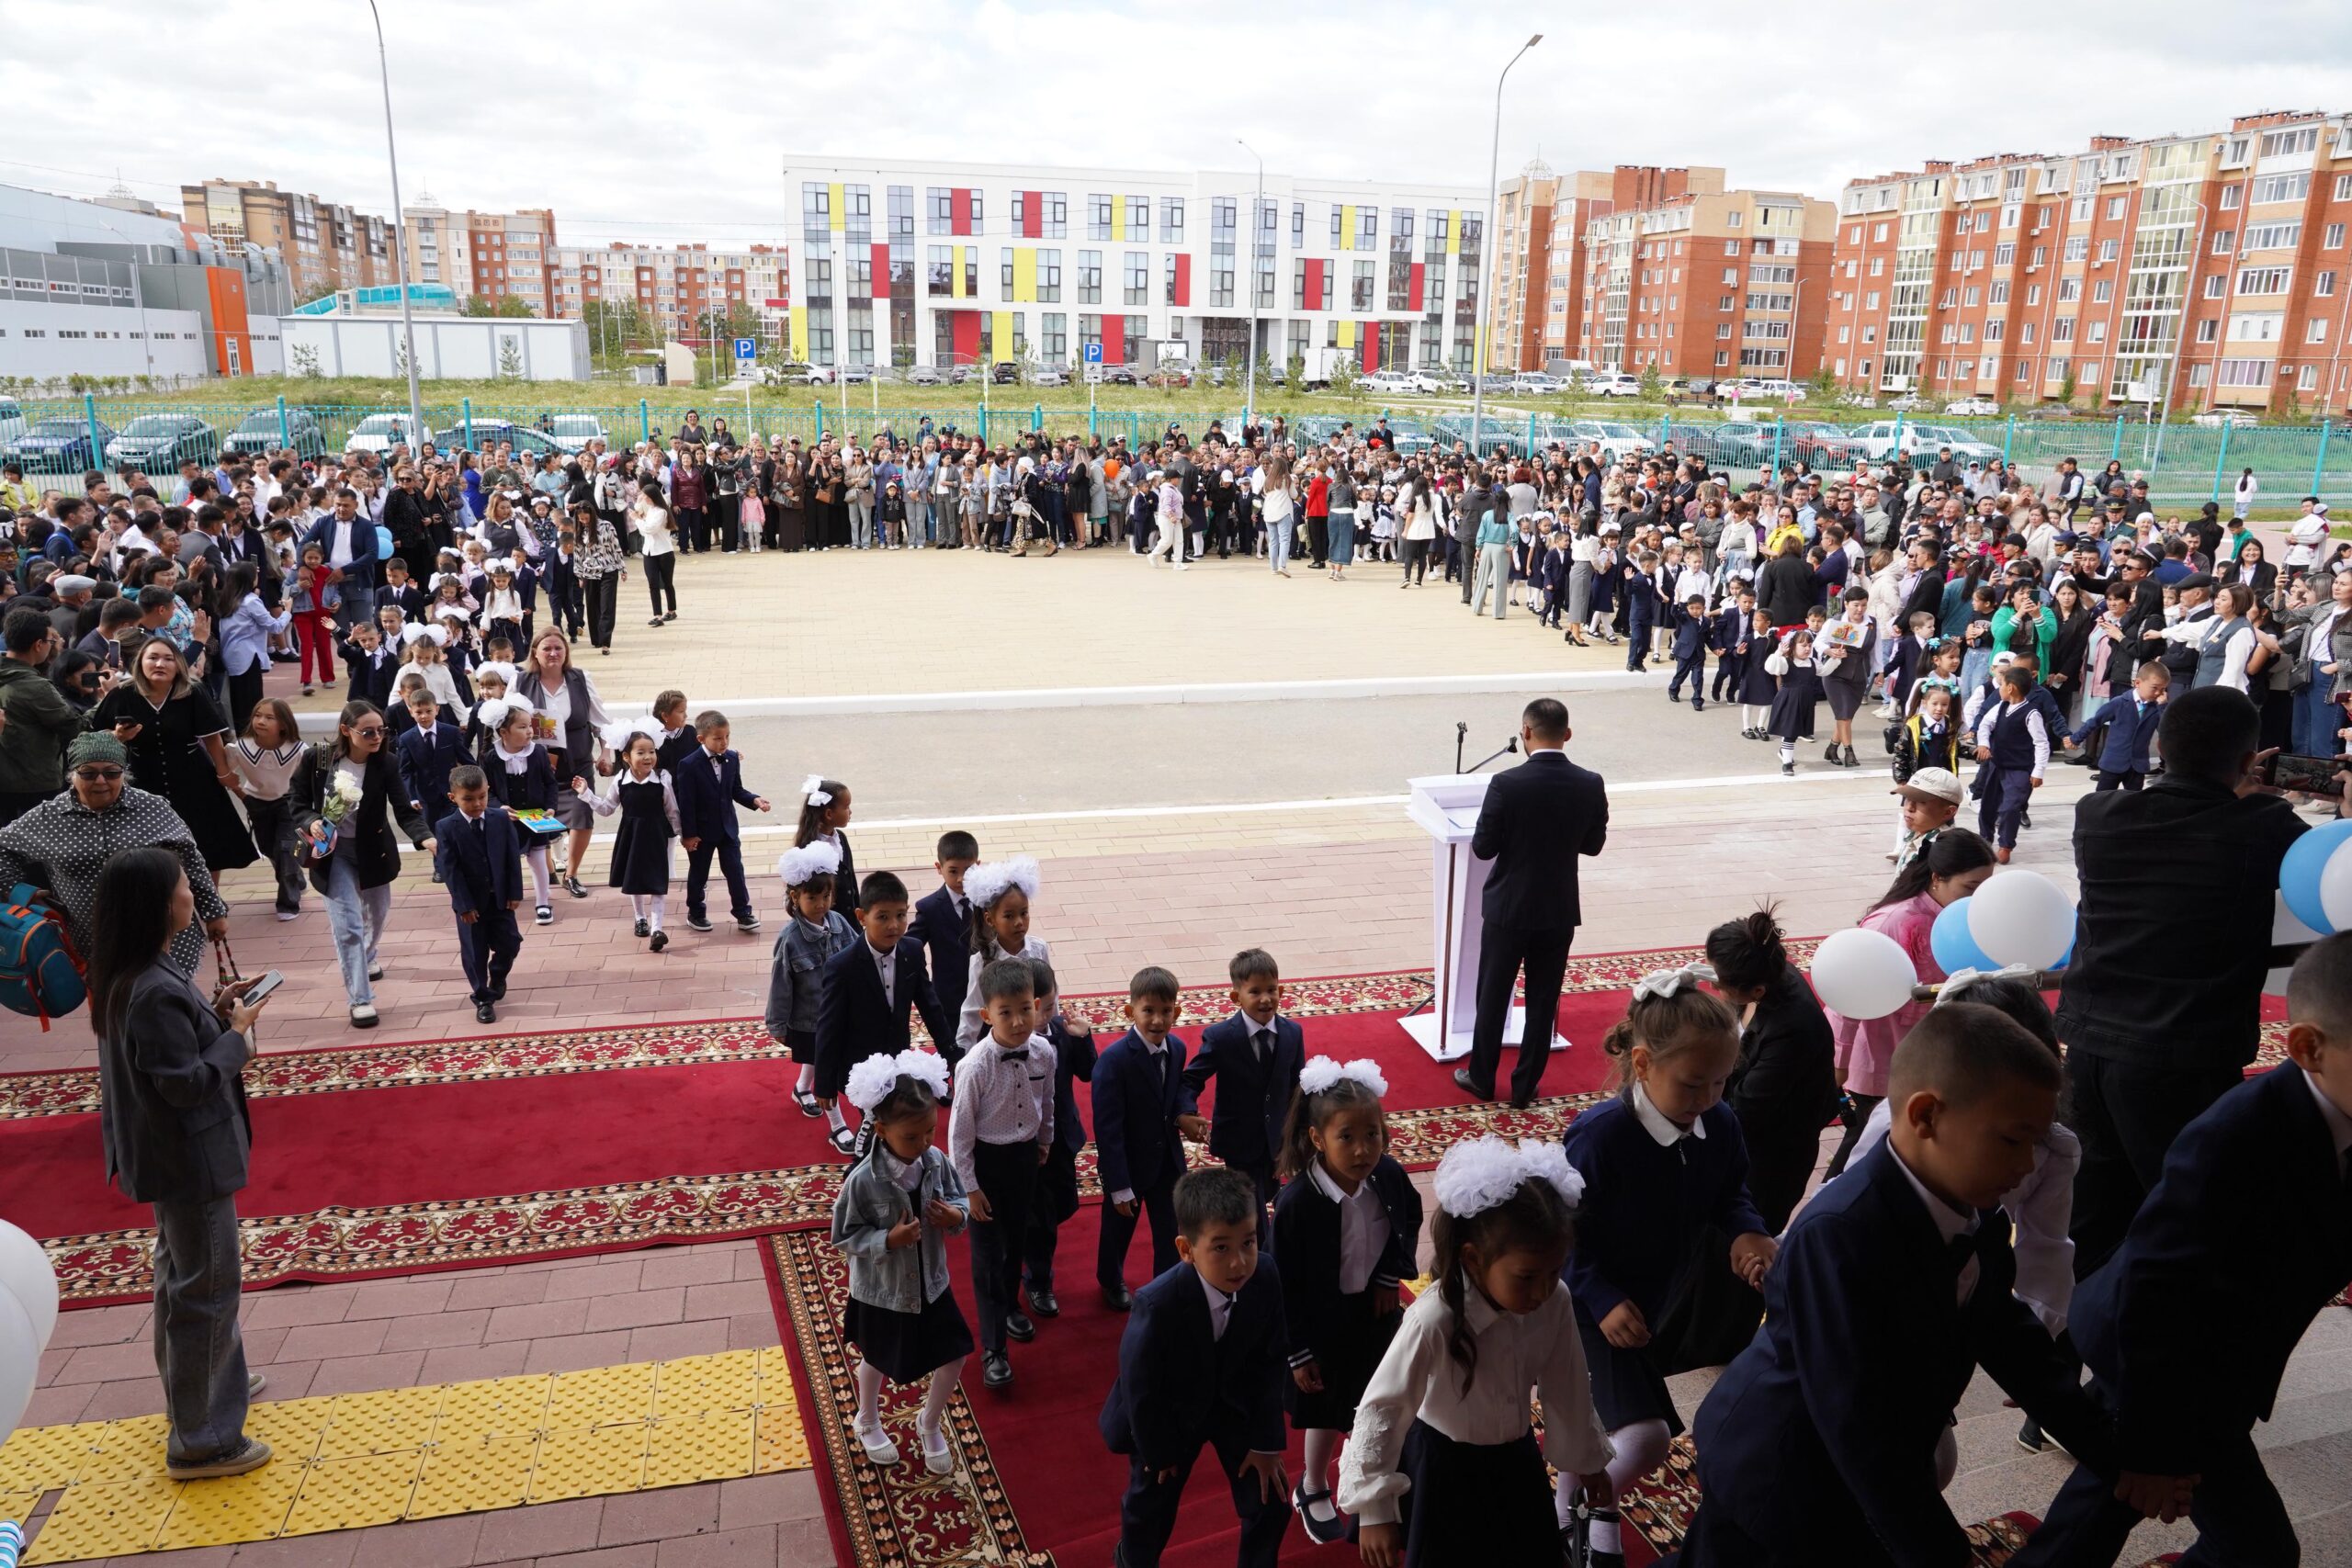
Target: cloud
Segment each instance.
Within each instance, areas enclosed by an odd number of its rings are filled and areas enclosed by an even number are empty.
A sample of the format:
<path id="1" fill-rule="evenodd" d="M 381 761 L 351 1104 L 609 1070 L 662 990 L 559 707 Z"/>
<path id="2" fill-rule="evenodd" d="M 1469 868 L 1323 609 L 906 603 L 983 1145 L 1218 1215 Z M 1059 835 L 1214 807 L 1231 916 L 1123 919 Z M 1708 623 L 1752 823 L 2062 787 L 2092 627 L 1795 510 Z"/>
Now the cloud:
<path id="1" fill-rule="evenodd" d="M 1815 0 L 1795 13 L 1704 0 L 1606 8 L 1323 0 L 1078 5 L 1069 0 L 872 0 L 857 7 L 716 0 L 687 6 L 384 0 L 404 196 L 486 210 L 551 205 L 568 243 L 614 239 L 784 242 L 798 228 L 797 199 L 782 180 L 783 154 L 1173 169 L 1251 167 L 1234 139 L 1245 136 L 1274 170 L 1305 175 L 1482 185 L 1487 174 L 1496 72 L 1532 30 L 1546 38 L 1512 70 L 1504 95 L 1500 165 L 1506 177 L 1538 152 L 1558 171 L 1631 163 L 1724 165 L 1733 184 L 1834 197 L 1849 178 L 1998 152 L 2076 152 L 2096 133 L 2143 136 L 2222 129 L 2231 116 L 2271 108 L 2342 108 L 2352 51 L 2352 6 L 2249 0 L 2222 18 L 2185 0 L 2069 6 L 1985 0 L 1936 19 L 1858 0 Z M 137 194 L 174 209 L 183 180 L 259 178 L 383 214 L 390 211 L 375 38 L 363 0 L 294 9 L 277 0 L 219 0 L 200 12 L 164 0 L 118 0 L 107 7 L 104 73 L 63 76 L 49 46 L 0 57 L 0 95 L 19 107 L 0 181 L 95 196 L 120 172 Z M 69 0 L 0 0 L 0 35 L 62 43 L 87 33 L 90 9 Z"/>

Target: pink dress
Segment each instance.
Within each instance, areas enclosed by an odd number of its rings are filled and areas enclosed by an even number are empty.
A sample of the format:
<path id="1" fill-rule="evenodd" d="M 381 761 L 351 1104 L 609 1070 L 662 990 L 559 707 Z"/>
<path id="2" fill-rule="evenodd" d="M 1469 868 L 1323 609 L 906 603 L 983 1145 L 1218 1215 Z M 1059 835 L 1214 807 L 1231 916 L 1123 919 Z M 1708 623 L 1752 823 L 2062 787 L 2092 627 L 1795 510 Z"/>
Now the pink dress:
<path id="1" fill-rule="evenodd" d="M 1883 1019 L 1856 1021 L 1826 1009 L 1833 1029 L 1836 1066 L 1844 1072 L 1844 1087 L 1849 1092 L 1881 1098 L 1886 1095 L 1888 1068 L 1896 1045 L 1929 1010 L 1929 1002 L 1915 1002 Z M 1859 922 L 1861 927 L 1880 931 L 1894 940 L 1910 955 L 1920 984 L 1937 984 L 1946 977 L 1931 953 L 1930 929 L 1943 908 L 1926 891 L 1913 898 L 1874 909 Z"/>

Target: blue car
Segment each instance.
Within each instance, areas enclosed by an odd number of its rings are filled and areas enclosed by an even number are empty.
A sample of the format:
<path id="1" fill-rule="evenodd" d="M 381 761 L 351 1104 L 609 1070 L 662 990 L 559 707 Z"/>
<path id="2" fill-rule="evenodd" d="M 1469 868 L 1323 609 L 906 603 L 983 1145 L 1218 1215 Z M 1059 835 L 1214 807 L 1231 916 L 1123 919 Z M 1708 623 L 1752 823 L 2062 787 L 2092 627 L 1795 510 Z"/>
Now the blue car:
<path id="1" fill-rule="evenodd" d="M 100 422 L 94 425 L 99 449 L 92 450 L 93 422 L 79 418 L 55 418 L 35 423 L 0 452 L 0 457 L 18 464 L 26 473 L 81 473 L 98 467 L 98 458 L 107 445 L 115 440 L 116 431 Z"/>

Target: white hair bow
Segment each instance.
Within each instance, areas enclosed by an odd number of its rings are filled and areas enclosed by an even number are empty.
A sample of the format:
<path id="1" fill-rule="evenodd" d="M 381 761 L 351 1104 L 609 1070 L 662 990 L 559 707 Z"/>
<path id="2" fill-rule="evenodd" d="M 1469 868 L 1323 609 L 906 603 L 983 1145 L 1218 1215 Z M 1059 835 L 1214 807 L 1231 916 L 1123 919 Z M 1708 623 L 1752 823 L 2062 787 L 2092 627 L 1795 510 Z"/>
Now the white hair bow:
<path id="1" fill-rule="evenodd" d="M 818 807 L 829 806 L 833 796 L 821 787 L 825 781 L 820 774 L 812 773 L 803 780 L 800 789 L 808 806 Z"/>
<path id="2" fill-rule="evenodd" d="M 923 1084 L 936 1099 L 948 1091 L 950 1076 L 944 1060 L 933 1052 L 911 1049 L 893 1055 L 879 1055 L 864 1058 L 849 1070 L 842 1092 L 859 1110 L 869 1112 L 893 1091 L 899 1077 L 910 1077 Z"/>
<path id="3" fill-rule="evenodd" d="M 1585 1183 L 1557 1142 L 1527 1138 L 1516 1144 L 1491 1134 L 1459 1142 L 1445 1151 L 1439 1163 L 1433 1183 L 1440 1208 L 1455 1218 L 1467 1218 L 1509 1201 L 1528 1179 L 1543 1179 L 1551 1184 L 1572 1208 L 1579 1202 Z"/>
<path id="4" fill-rule="evenodd" d="M 1686 986 L 1716 981 L 1717 974 L 1713 966 L 1703 962 L 1695 962 L 1672 969 L 1661 969 L 1645 974 L 1632 988 L 1634 999 L 1671 998 Z"/>
<path id="5" fill-rule="evenodd" d="M 1376 1062 L 1369 1058 L 1352 1059 L 1343 1063 L 1328 1056 L 1317 1055 L 1307 1060 L 1301 1068 L 1298 1082 L 1302 1094 L 1312 1095 L 1322 1093 L 1342 1079 L 1351 1079 L 1362 1084 L 1376 1098 L 1385 1097 L 1387 1083 Z"/>
<path id="6" fill-rule="evenodd" d="M 779 858 L 778 872 L 787 888 L 802 886 L 815 874 L 831 875 L 839 870 L 841 852 L 838 844 L 823 840 L 818 840 L 807 845 L 788 850 Z"/>
<path id="7" fill-rule="evenodd" d="M 1984 971 L 1973 968 L 1965 968 L 1949 975 L 1939 987 L 1934 1005 L 1960 999 L 1962 991 L 1972 986 L 1995 981 L 2015 979 L 2030 981 L 2041 972 L 2035 966 L 2023 964 L 2011 964 L 1996 970 Z"/>

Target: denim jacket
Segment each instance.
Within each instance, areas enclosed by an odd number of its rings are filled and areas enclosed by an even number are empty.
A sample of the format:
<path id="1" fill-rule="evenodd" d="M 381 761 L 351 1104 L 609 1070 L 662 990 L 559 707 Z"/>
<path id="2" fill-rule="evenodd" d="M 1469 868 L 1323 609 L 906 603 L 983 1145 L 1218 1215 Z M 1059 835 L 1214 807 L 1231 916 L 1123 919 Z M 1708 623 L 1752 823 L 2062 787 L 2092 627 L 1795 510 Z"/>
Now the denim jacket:
<path id="1" fill-rule="evenodd" d="M 821 931 L 796 914 L 789 917 L 773 949 L 771 976 L 764 1018 L 765 1026 L 773 1039 L 786 1039 L 787 1031 L 814 1034 L 822 995 L 824 964 L 834 955 L 857 942 L 856 930 L 840 910 L 830 910 Z"/>
<path id="2" fill-rule="evenodd" d="M 966 1190 L 942 1150 L 928 1146 L 922 1156 L 923 1173 L 917 1191 L 910 1193 L 899 1186 L 892 1173 L 898 1163 L 877 1141 L 874 1149 L 847 1172 L 834 1207 L 830 1238 L 848 1259 L 851 1297 L 869 1305 L 912 1314 L 950 1289 L 944 1234 L 926 1223 L 915 1246 L 892 1251 L 888 1247 L 888 1232 L 909 1217 L 920 1218 L 922 1206 L 934 1198 L 969 1218 Z"/>

